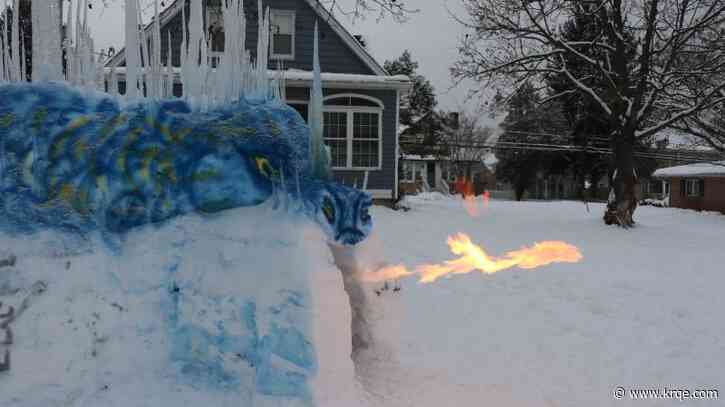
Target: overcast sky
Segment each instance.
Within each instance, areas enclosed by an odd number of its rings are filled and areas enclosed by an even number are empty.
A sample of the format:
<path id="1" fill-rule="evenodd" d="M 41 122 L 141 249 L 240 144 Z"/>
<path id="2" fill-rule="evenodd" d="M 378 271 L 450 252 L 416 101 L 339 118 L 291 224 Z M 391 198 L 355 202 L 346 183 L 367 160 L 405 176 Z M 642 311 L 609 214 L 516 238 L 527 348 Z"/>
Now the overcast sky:
<path id="1" fill-rule="evenodd" d="M 411 15 L 408 22 L 400 24 L 387 17 L 378 22 L 375 15 L 369 15 L 363 20 L 352 21 L 338 13 L 336 17 L 354 34 L 362 34 L 368 39 L 368 49 L 381 64 L 387 59 L 395 59 L 406 49 L 410 50 L 414 59 L 420 63 L 419 72 L 431 80 L 438 96 L 439 108 L 447 110 L 471 110 L 473 102 L 466 102 L 465 97 L 468 89 L 462 86 L 449 90 L 452 84 L 448 70 L 456 57 L 456 46 L 464 30 L 450 15 L 448 9 L 456 13 L 460 13 L 460 0 L 409 0 L 408 3 L 421 11 Z M 96 0 L 93 8 L 89 10 L 90 25 L 97 49 L 113 46 L 118 49 L 123 45 L 124 33 L 124 15 L 123 8 L 124 0 L 106 0 L 107 7 L 102 7 Z M 151 17 L 153 10 L 153 0 L 141 0 L 147 16 Z M 351 4 L 355 0 L 338 0 L 342 5 Z M 172 0 L 166 0 L 167 5 Z"/>

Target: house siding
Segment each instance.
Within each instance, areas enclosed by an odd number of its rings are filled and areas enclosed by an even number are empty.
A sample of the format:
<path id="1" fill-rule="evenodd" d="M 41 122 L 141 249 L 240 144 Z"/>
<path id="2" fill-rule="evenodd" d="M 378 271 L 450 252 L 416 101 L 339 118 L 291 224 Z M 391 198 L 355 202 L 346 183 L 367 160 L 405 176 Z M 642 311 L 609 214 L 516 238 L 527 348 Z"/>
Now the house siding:
<path id="1" fill-rule="evenodd" d="M 324 96 L 345 93 L 355 93 L 380 99 L 384 105 L 384 109 L 382 113 L 382 165 L 380 170 L 369 170 L 367 189 L 378 190 L 391 190 L 391 197 L 395 186 L 396 140 L 396 134 L 397 126 L 396 122 L 397 96 L 395 90 L 377 90 L 343 89 L 323 89 Z M 351 170 L 333 170 L 335 180 L 349 186 L 355 186 L 362 187 L 365 171 Z M 309 88 L 291 87 L 286 89 L 287 100 L 294 101 L 309 101 Z"/>
<path id="2" fill-rule="evenodd" d="M 314 27 L 316 20 L 319 25 L 319 52 L 321 71 L 332 73 L 365 74 L 376 74 L 361 58 L 356 55 L 324 19 L 320 18 L 318 14 L 304 0 L 264 0 L 263 5 L 272 9 L 291 10 L 295 12 L 295 59 L 282 61 L 284 68 L 290 68 L 311 71 L 313 62 Z M 180 52 L 182 41 L 182 14 L 178 13 L 167 22 L 161 29 L 161 55 L 162 63 L 166 64 L 168 52 L 169 35 L 171 36 L 172 56 L 172 66 L 181 66 Z M 247 19 L 245 48 L 249 50 L 254 59 L 256 56 L 256 47 L 258 35 L 257 5 L 256 1 L 246 1 L 244 5 Z M 214 49 L 223 49 L 223 39 L 220 35 L 215 41 Z M 270 59 L 269 64 L 269 69 L 277 69 L 278 61 Z M 189 4 L 187 0 L 186 7 L 186 19 L 190 18 Z M 125 66 L 125 61 L 119 66 Z"/>
<path id="3" fill-rule="evenodd" d="M 680 208 L 699 210 L 718 211 L 725 213 L 725 177 L 709 177 L 701 178 L 704 182 L 704 196 L 700 197 L 690 197 L 685 195 L 682 190 L 682 177 L 675 177 L 670 180 L 670 206 Z"/>

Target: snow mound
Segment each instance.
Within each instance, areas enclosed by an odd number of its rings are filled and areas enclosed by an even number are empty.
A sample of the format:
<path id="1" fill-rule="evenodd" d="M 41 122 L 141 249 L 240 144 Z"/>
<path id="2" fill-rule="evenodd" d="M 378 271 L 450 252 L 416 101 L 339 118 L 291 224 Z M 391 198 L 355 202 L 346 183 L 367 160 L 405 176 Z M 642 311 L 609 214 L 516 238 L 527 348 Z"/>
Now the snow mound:
<path id="1" fill-rule="evenodd" d="M 403 198 L 399 204 L 408 208 L 412 208 L 420 204 L 424 204 L 430 202 L 440 201 L 453 199 L 452 197 L 448 196 L 436 191 L 429 192 L 422 192 L 415 195 L 407 195 Z"/>
<path id="2" fill-rule="evenodd" d="M 0 301 L 19 309 L 25 297 L 27 308 L 10 324 L 15 342 L 7 347 L 11 355 L 11 369 L 0 374 L 0 391 L 3 407 L 52 406 L 137 406 L 148 405 L 271 406 L 354 405 L 358 399 L 350 353 L 350 311 L 339 271 L 335 268 L 322 232 L 313 222 L 274 210 L 268 205 L 225 211 L 223 216 L 205 217 L 194 214 L 176 218 L 159 228 L 145 227 L 130 232 L 117 255 L 96 235 L 84 240 L 53 231 L 13 238 L 0 234 L 2 253 L 18 256 L 15 266 L 0 268 Z"/>

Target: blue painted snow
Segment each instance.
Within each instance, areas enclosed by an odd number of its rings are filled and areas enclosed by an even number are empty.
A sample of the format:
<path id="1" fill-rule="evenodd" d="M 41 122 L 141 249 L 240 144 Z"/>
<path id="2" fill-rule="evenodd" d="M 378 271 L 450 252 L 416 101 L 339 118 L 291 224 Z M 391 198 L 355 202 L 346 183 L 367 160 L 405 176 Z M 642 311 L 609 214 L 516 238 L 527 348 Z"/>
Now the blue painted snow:
<path id="1" fill-rule="evenodd" d="M 242 301 L 238 298 L 206 296 L 201 295 L 191 287 L 177 283 L 180 259 L 176 258 L 168 267 L 169 283 L 167 302 L 163 307 L 170 341 L 170 362 L 179 376 L 179 381 L 195 388 L 239 392 L 241 397 L 249 391 L 265 396 L 297 399 L 310 406 L 314 405 L 308 381 L 317 371 L 317 360 L 313 344 L 308 339 L 308 321 L 300 316 L 308 312 L 306 294 L 294 289 L 279 289 L 280 303 L 263 310 L 270 313 L 266 334 L 262 335 L 258 326 L 259 314 L 256 303 L 252 300 Z M 181 309 L 184 300 L 196 303 L 195 311 L 205 310 L 205 323 L 191 322 Z M 237 309 L 239 318 L 234 321 L 216 319 L 210 310 Z M 252 377 L 239 374 L 239 364 L 247 364 L 244 370 L 253 372 Z"/>
<path id="2" fill-rule="evenodd" d="M 297 201 L 293 208 L 318 222 L 331 240 L 341 244 L 357 244 L 370 233 L 372 223 L 368 211 L 372 201 L 369 194 L 314 177 L 310 157 L 310 130 L 296 111 L 277 100 L 249 101 L 244 99 L 209 112 L 200 112 L 179 99 L 164 101 L 144 100 L 121 107 L 116 99 L 107 94 L 77 90 L 63 83 L 22 83 L 0 85 L 0 187 L 0 230 L 10 233 L 29 233 L 49 228 L 84 234 L 94 231 L 118 235 L 138 226 L 156 224 L 185 213 L 213 214 L 231 208 L 257 205 L 280 195 Z"/>

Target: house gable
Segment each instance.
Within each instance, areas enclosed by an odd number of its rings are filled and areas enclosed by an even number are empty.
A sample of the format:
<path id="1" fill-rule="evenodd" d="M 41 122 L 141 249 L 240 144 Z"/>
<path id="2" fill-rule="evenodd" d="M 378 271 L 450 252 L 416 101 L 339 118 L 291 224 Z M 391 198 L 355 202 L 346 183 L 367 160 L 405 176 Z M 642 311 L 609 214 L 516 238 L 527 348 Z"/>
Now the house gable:
<path id="1" fill-rule="evenodd" d="M 376 75 L 387 75 L 384 70 L 349 32 L 316 0 L 263 0 L 263 6 L 275 10 L 286 10 L 295 12 L 295 55 L 293 60 L 280 61 L 283 67 L 308 71 L 312 71 L 314 25 L 316 21 L 319 26 L 319 53 L 322 72 Z M 180 52 L 183 31 L 181 5 L 183 0 L 177 0 L 159 16 L 162 23 L 161 36 L 161 51 L 162 63 L 165 64 L 170 40 L 172 49 L 172 66 L 180 66 Z M 245 46 L 255 57 L 258 32 L 256 1 L 245 0 L 245 11 L 247 19 L 246 40 Z M 125 66 L 125 56 L 123 50 L 110 60 L 107 66 Z M 222 49 L 224 40 L 222 35 L 214 39 L 214 49 Z M 269 69 L 276 69 L 278 61 L 270 58 Z M 188 20 L 190 14 L 188 0 L 186 6 L 186 15 Z M 150 26 L 145 29 L 150 33 Z"/>

